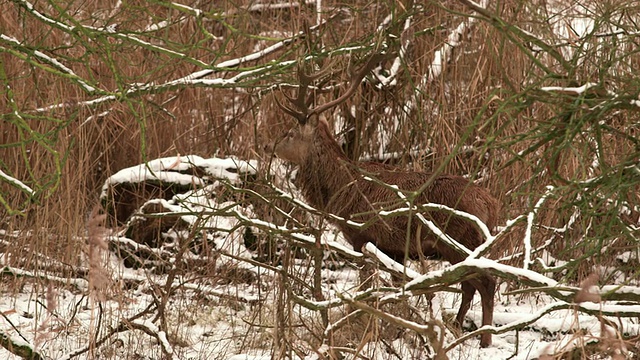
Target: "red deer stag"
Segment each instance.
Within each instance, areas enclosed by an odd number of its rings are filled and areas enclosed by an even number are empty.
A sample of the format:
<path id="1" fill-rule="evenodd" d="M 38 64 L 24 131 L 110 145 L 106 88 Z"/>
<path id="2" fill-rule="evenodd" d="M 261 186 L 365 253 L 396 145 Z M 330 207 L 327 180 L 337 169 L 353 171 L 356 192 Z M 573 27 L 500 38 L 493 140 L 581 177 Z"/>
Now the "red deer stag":
<path id="1" fill-rule="evenodd" d="M 327 122 L 319 117 L 320 113 L 341 103 L 353 94 L 365 76 L 379 61 L 373 56 L 354 78 L 348 90 L 337 99 L 315 108 L 309 108 L 310 101 L 307 97 L 308 86 L 323 74 L 309 75 L 299 68 L 298 74 L 300 84 L 297 96 L 291 97 L 283 93 L 291 105 L 284 105 L 276 100 L 281 109 L 297 120 L 298 125 L 290 130 L 285 137 L 274 143 L 272 150 L 275 155 L 299 166 L 297 182 L 308 202 L 322 211 L 355 221 L 373 223 L 364 230 L 352 227 L 343 222 L 335 222 L 354 248 L 359 251 L 367 242 L 371 242 L 389 256 L 400 262 L 404 262 L 406 249 L 410 258 L 416 259 L 422 256 L 443 258 L 453 264 L 463 261 L 466 256 L 448 245 L 428 230 L 418 229 L 421 225 L 418 219 L 412 220 L 410 239 L 416 239 L 406 246 L 408 217 L 399 216 L 375 219 L 376 211 L 404 205 L 397 193 L 390 188 L 365 179 L 364 173 L 387 184 L 392 184 L 409 191 L 424 190 L 415 198 L 415 203 L 437 203 L 475 215 L 491 229 L 496 225 L 498 202 L 486 189 L 474 185 L 463 177 L 451 175 L 434 175 L 426 172 L 406 171 L 387 165 L 371 163 L 355 163 L 346 156 L 334 138 Z M 496 282 L 490 275 L 479 273 L 471 279 L 461 282 L 462 300 L 456 319 L 458 325 L 462 324 L 476 290 L 480 293 L 482 306 L 482 325 L 492 325 Z M 422 213 L 449 236 L 470 249 L 474 249 L 483 243 L 483 236 L 476 226 L 469 221 L 442 211 L 426 211 Z M 491 334 L 486 333 L 481 336 L 480 346 L 485 347 L 491 345 Z"/>

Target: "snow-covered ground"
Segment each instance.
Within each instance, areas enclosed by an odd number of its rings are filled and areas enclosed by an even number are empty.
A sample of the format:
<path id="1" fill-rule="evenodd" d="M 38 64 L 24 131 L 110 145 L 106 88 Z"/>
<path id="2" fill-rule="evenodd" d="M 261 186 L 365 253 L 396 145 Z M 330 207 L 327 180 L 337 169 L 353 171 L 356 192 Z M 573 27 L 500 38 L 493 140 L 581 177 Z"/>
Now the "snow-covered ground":
<path id="1" fill-rule="evenodd" d="M 152 285 L 163 286 L 167 276 L 154 276 L 143 270 L 121 269 L 119 279 L 139 280 L 138 286 L 100 304 L 101 308 L 83 292 L 77 291 L 61 284 L 44 289 L 28 283 L 18 290 L 3 287 L 0 308 L 3 314 L 2 331 L 14 340 L 31 344 L 49 359 L 92 358 L 127 359 L 164 359 L 163 351 L 170 352 L 175 359 L 271 359 L 274 327 L 253 322 L 272 315 L 277 293 L 264 284 L 207 287 L 194 281 L 191 286 L 172 295 L 167 306 L 167 323 L 172 335 L 168 338 L 152 320 L 153 313 L 134 318 L 155 302 L 151 291 Z M 585 315 L 566 308 L 543 316 L 534 323 L 519 330 L 495 335 L 491 347 L 481 350 L 478 339 L 470 339 L 448 352 L 451 359 L 534 359 L 545 353 L 552 353 L 584 345 L 592 340 L 601 338 L 601 320 L 596 316 Z M 498 295 L 494 319 L 496 326 L 515 323 L 527 320 L 555 301 L 548 296 L 510 296 Z M 456 313 L 458 296 L 450 292 L 438 292 L 431 302 L 436 319 L 441 319 L 443 313 Z M 328 298 L 335 298 L 335 289 L 348 287 L 357 281 L 357 273 L 352 270 L 324 270 L 324 276 L 335 282 L 332 290 L 327 291 Z M 363 349 L 365 355 L 377 359 L 392 359 L 381 342 L 377 347 L 371 344 Z M 640 329 L 637 320 L 612 319 L 628 335 L 638 334 Z M 409 344 L 391 344 L 402 358 L 411 358 L 414 350 Z M 477 302 L 467 316 L 479 324 L 481 314 Z M 110 336 L 94 350 L 90 348 L 90 339 L 101 339 L 116 330 L 121 331 Z M 2 348 L 0 355 L 2 359 L 20 359 Z M 449 331 L 444 339 L 446 343 L 454 342 L 455 336 Z M 308 359 L 318 358 L 309 348 Z M 505 291 L 506 285 L 502 285 L 500 293 Z M 51 297 L 58 303 L 52 306 Z M 258 309 L 265 312 L 261 315 L 257 313 Z"/>
<path id="2" fill-rule="evenodd" d="M 632 286 L 599 288 L 586 284 L 582 290 L 586 300 L 577 305 L 571 301 L 582 288 L 566 286 L 530 269 L 514 267 L 481 257 L 477 250 L 465 261 L 454 266 L 431 260 L 425 274 L 408 268 L 405 273 L 409 280 L 404 287 L 381 287 L 369 294 L 369 299 L 392 304 L 379 307 L 395 320 L 395 336 L 371 338 L 376 331 L 382 334 L 393 327 L 384 321 L 364 322 L 366 329 L 358 333 L 357 319 L 347 318 L 365 292 L 358 291 L 359 273 L 347 260 L 361 259 L 364 255 L 352 251 L 339 233 L 331 227 L 323 233 L 322 300 L 311 294 L 312 285 L 305 287 L 299 284 L 313 281 L 313 262 L 310 255 L 294 257 L 289 265 L 258 262 L 255 251 L 245 245 L 248 226 L 257 237 L 273 230 L 281 248 L 295 244 L 307 248 L 316 241 L 302 230 L 258 219 L 251 206 L 216 198 L 221 190 L 240 191 L 242 174 L 253 174 L 256 164 L 235 159 L 206 159 L 192 156 L 160 159 L 118 172 L 106 182 L 102 195 L 105 200 L 118 185 L 152 182 L 158 186 L 170 184 L 193 186 L 166 199 L 152 200 L 141 206 L 138 215 L 131 217 L 128 226 L 144 218 L 144 208 L 150 203 L 162 205 L 163 211 L 154 215 L 178 214 L 187 226 L 183 228 L 174 227 L 163 232 L 164 243 L 155 248 L 126 238 L 127 228 L 105 229 L 105 238 L 112 246 L 129 247 L 130 255 L 144 249 L 157 255 L 153 266 L 127 267 L 114 251 L 101 251 L 102 264 L 87 263 L 81 275 L 100 269 L 108 274 L 108 281 L 101 285 L 91 284 L 92 276 L 61 278 L 48 271 L 31 272 L 8 266 L 6 255 L 0 255 L 6 279 L 12 274 L 22 280 L 5 281 L 0 289 L 0 329 L 7 342 L 33 349 L 46 359 L 267 359 L 289 355 L 294 358 L 317 359 L 332 351 L 353 354 L 359 352 L 367 358 L 376 359 L 433 357 L 436 350 L 452 359 L 530 359 L 583 347 L 598 340 L 603 358 L 639 352 L 637 346 L 620 340 L 640 335 L 638 296 L 640 289 Z M 450 291 L 439 291 L 430 299 L 414 293 L 461 269 L 481 269 L 497 274 L 501 282 L 496 298 L 493 345 L 481 350 L 477 336 L 458 341 L 481 323 L 481 309 L 478 295 L 468 315 L 464 333 L 460 333 L 449 325 L 458 308 L 460 295 Z M 196 226 L 200 230 L 200 241 L 210 243 L 214 250 L 205 254 L 179 245 L 199 239 L 190 235 Z M 400 267 L 370 245 L 366 247 L 368 259 L 390 269 Z M 600 301 L 610 291 L 628 295 L 628 302 Z M 394 310 L 394 302 L 408 304 L 411 315 L 405 318 Z M 6 349 L 0 349 L 1 359 L 20 359 Z M 328 309 L 328 327 L 323 326 L 319 308 Z M 380 270 L 380 279 L 390 281 L 390 274 Z M 510 221 L 503 228 L 504 232 L 518 221 Z M 521 221 L 531 221 L 534 215 L 526 214 Z M 486 245 L 490 246 L 495 237 L 489 235 Z M 157 266 L 158 262 L 166 264 L 162 271 Z M 344 327 L 344 319 L 354 322 Z M 5 240 L 13 234 L 3 233 Z M 530 290 L 517 293 L 516 288 Z"/>

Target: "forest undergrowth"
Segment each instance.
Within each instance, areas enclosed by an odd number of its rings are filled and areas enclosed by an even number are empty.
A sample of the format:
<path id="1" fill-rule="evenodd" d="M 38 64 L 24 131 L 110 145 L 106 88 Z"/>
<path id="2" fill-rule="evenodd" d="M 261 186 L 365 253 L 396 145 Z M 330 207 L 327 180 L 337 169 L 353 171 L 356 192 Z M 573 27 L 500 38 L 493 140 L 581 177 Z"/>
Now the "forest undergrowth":
<path id="1" fill-rule="evenodd" d="M 0 329 L 0 355 L 21 358 L 231 358 L 235 355 L 275 358 L 456 358 L 460 357 L 571 358 L 638 358 L 640 304 L 638 228 L 640 224 L 640 92 L 637 18 L 640 5 L 625 1 L 380 1 L 233 1 L 205 2 L 39 1 L 15 0 L 0 2 L 0 261 L 3 271 Z M 355 73 L 374 55 L 384 55 L 349 99 L 323 114 L 350 160 L 375 161 L 407 169 L 464 176 L 490 191 L 500 202 L 498 227 L 489 235 L 482 253 L 454 266 L 438 261 L 410 262 L 406 270 L 373 247 L 354 252 L 325 214 L 307 205 L 295 186 L 295 168 L 264 152 L 265 145 L 284 135 L 294 123 L 276 104 L 300 84 L 300 67 L 323 73 L 312 88 L 314 106 L 332 101 L 347 90 Z M 452 324 L 458 296 L 455 286 L 476 271 L 491 273 L 499 282 L 494 327 L 478 330 L 480 306 L 476 301 L 462 332 Z M 364 263 L 375 266 L 374 290 L 359 289 L 358 269 Z M 494 348 L 478 350 L 476 337 L 486 330 L 499 338 Z M 401 286 L 390 280 L 396 276 L 405 279 Z"/>

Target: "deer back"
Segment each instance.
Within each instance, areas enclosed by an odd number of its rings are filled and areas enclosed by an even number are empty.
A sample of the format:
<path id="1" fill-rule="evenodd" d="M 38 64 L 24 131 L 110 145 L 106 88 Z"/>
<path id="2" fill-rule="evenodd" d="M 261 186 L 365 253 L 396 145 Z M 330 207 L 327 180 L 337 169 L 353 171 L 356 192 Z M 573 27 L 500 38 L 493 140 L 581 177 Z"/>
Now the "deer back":
<path id="1" fill-rule="evenodd" d="M 403 190 L 415 191 L 422 188 L 427 182 L 431 182 L 415 200 L 414 205 L 433 203 L 445 205 L 475 215 L 491 229 L 497 224 L 497 201 L 484 189 L 474 185 L 462 177 L 451 175 L 434 176 L 424 172 L 405 171 L 385 165 L 369 163 L 361 164 L 353 164 L 344 158 L 333 164 L 326 162 L 306 169 L 316 169 L 312 172 L 300 168 L 299 179 L 300 185 L 307 199 L 314 205 L 326 211 L 354 221 L 369 224 L 363 231 L 345 223 L 336 223 L 357 251 L 367 242 L 371 242 L 390 256 L 398 260 L 404 259 L 407 239 L 411 240 L 408 249 L 410 258 L 417 258 L 421 256 L 440 256 L 453 263 L 463 260 L 463 255 L 448 247 L 415 217 L 411 218 L 411 227 L 408 228 L 409 217 L 405 216 L 381 217 L 377 214 L 381 210 L 391 210 L 408 206 L 405 201 L 398 196 L 397 192 L 378 182 L 394 185 Z M 425 218 L 432 221 L 444 232 L 470 249 L 474 249 L 482 243 L 484 239 L 475 224 L 463 218 L 441 210 L 420 211 Z M 367 180 L 362 172 L 366 172 L 368 177 L 376 180 Z M 407 230 L 411 234 L 407 238 Z"/>

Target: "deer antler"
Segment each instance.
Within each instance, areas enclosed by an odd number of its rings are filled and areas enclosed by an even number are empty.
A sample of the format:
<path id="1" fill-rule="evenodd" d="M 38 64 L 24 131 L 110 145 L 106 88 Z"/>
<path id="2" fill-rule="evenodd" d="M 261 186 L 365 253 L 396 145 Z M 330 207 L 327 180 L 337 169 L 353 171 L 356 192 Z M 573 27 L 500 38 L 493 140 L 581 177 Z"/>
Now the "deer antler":
<path id="1" fill-rule="evenodd" d="M 330 70 L 330 66 L 316 73 L 306 73 L 302 66 L 298 67 L 299 90 L 295 98 L 283 93 L 283 95 L 291 105 L 284 105 L 275 97 L 277 105 L 286 113 L 293 117 L 302 125 L 306 124 L 309 119 L 344 102 L 348 98 L 355 92 L 363 79 L 378 63 L 390 56 L 386 54 L 375 54 L 370 57 L 365 65 L 352 77 L 350 86 L 345 93 L 338 98 L 327 103 L 314 108 L 309 108 L 312 98 L 307 98 L 308 88 L 314 81 L 325 76 Z"/>
<path id="2" fill-rule="evenodd" d="M 329 68 L 324 69 L 316 73 L 309 73 L 304 70 L 303 66 L 298 66 L 297 72 L 299 84 L 298 93 L 294 98 L 283 92 L 283 95 L 292 106 L 284 105 L 275 97 L 277 105 L 284 111 L 291 116 L 297 119 L 298 122 L 303 125 L 307 122 L 312 112 L 309 108 L 311 97 L 307 97 L 308 88 L 314 81 L 324 76 L 329 70 Z"/>
<path id="3" fill-rule="evenodd" d="M 351 84 L 345 93 L 338 98 L 323 105 L 319 106 L 312 110 L 311 114 L 308 116 L 314 115 L 318 115 L 323 112 L 332 108 L 342 103 L 354 93 L 357 89 L 364 78 L 370 71 L 374 69 L 377 64 L 385 59 L 389 55 L 383 54 L 373 54 L 366 63 L 351 80 Z"/>

